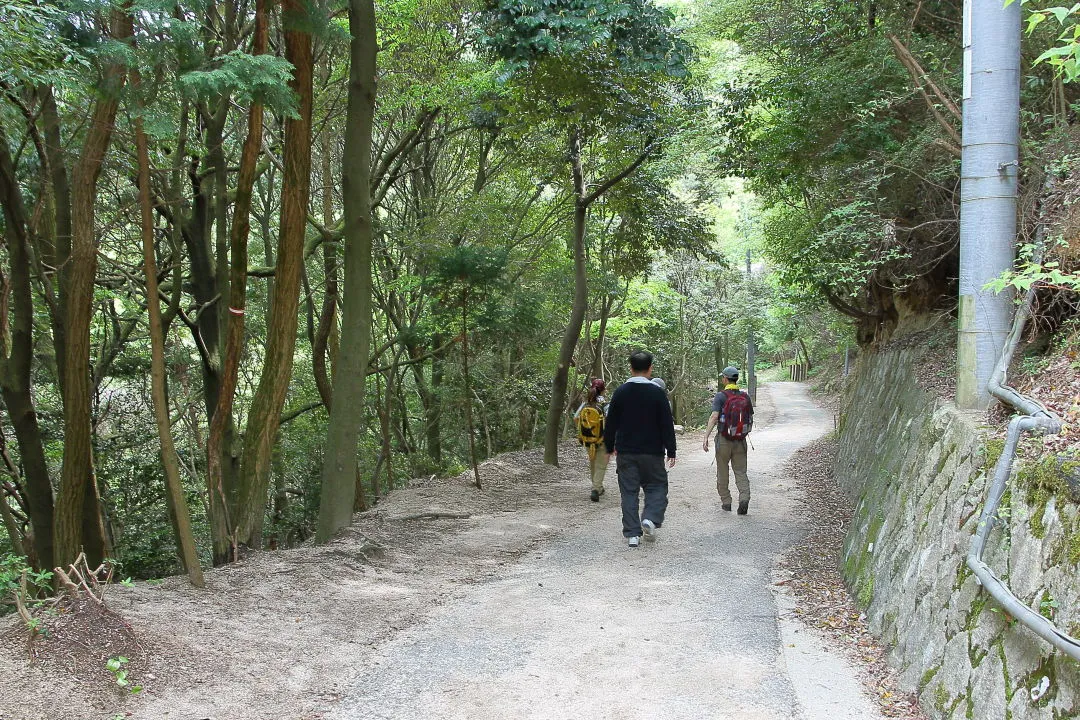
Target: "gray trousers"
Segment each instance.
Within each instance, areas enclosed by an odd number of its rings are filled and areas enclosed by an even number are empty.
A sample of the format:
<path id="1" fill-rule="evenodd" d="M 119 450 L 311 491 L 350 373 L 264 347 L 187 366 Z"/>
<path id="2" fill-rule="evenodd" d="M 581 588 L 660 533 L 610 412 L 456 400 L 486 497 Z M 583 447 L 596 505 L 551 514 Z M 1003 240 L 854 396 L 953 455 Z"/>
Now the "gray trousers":
<path id="1" fill-rule="evenodd" d="M 624 537 L 642 536 L 641 518 L 649 519 L 658 528 L 662 525 L 668 503 L 668 478 L 663 455 L 628 454 L 619 452 L 616 456 L 616 466 L 621 496 L 623 533 Z M 644 494 L 644 510 L 639 514 L 639 494 Z"/>

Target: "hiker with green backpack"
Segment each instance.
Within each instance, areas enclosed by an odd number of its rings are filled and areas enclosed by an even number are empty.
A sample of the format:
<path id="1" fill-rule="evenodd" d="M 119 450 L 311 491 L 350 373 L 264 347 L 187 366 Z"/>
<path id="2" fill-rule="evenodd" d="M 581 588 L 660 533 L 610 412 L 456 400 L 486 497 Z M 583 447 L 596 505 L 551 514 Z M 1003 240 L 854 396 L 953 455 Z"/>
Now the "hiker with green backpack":
<path id="1" fill-rule="evenodd" d="M 604 434 L 604 426 L 607 410 L 607 405 L 603 394 L 606 388 L 604 380 L 597 378 L 591 382 L 587 397 L 574 414 L 574 418 L 577 429 L 579 442 L 586 450 L 588 454 L 592 487 L 589 500 L 597 503 L 604 492 L 603 482 L 608 463 L 608 457 L 603 448 Z"/>

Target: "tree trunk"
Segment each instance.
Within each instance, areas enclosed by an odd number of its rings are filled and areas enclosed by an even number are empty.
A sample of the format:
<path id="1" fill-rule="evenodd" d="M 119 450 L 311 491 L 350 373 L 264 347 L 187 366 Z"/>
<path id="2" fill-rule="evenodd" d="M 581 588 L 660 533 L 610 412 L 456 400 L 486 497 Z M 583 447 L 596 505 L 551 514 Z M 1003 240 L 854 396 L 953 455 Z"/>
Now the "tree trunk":
<path id="1" fill-rule="evenodd" d="M 323 242 L 323 257 L 325 281 L 325 290 L 313 347 L 313 371 L 317 388 L 324 405 L 329 413 L 332 403 L 332 391 L 331 370 L 327 366 L 327 357 L 331 338 L 337 334 L 338 272 L 337 252 L 335 243 Z M 333 206 L 331 189 L 333 184 L 330 135 L 328 129 L 323 129 L 321 141 L 321 175 L 323 215 L 322 221 L 325 228 L 332 227 L 334 220 Z"/>
<path id="2" fill-rule="evenodd" d="M 82 153 L 73 172 L 71 207 L 72 231 L 70 258 L 66 264 L 62 288 L 66 348 L 62 371 L 64 379 L 64 447 L 60 486 L 57 496 L 54 525 L 55 563 L 63 568 L 72 563 L 83 547 L 87 550 L 90 566 L 97 566 L 104 558 L 97 555 L 106 545 L 100 516 L 98 490 L 94 475 L 91 441 L 90 331 L 97 260 L 95 213 L 96 207 L 96 185 L 111 139 L 121 89 L 125 79 L 125 68 L 120 65 L 111 65 L 104 70 L 100 89 L 102 93 L 92 111 Z M 131 36 L 131 20 L 124 9 L 113 13 L 112 23 L 118 30 L 114 37 L 126 38 Z"/>
<path id="3" fill-rule="evenodd" d="M 443 382 L 445 362 L 441 356 L 437 354 L 431 358 L 431 381 L 430 408 L 425 405 L 426 440 L 429 455 L 437 465 L 442 465 L 441 424 L 442 417 L 440 389 Z M 443 337 L 436 333 L 432 338 L 432 348 L 442 347 Z"/>
<path id="4" fill-rule="evenodd" d="M 391 435 L 391 397 L 392 390 L 390 373 L 386 373 L 385 380 L 381 374 L 377 378 L 377 392 L 376 405 L 380 424 L 381 450 L 382 457 L 385 463 L 387 481 L 384 486 L 385 490 L 384 494 L 390 492 L 393 488 L 393 477 Z M 374 487 L 378 488 L 378 471 L 374 475 Z M 376 498 L 380 494 L 376 492 Z"/>
<path id="5" fill-rule="evenodd" d="M 613 299 L 609 296 L 605 296 L 601 302 L 601 312 L 600 323 L 597 336 L 594 347 L 593 360 L 590 371 L 590 378 L 603 378 L 603 351 L 606 333 L 606 328 L 613 303 Z"/>
<path id="6" fill-rule="evenodd" d="M 225 279 L 219 277 L 211 239 L 212 219 L 221 215 L 216 209 L 219 196 L 212 183 L 205 182 L 196 163 L 192 162 L 188 169 L 193 195 L 193 207 L 188 217 L 184 220 L 181 234 L 188 252 L 192 293 L 200 309 L 192 335 L 200 350 L 205 414 L 208 425 L 212 422 L 222 394 L 221 335 L 221 317 L 215 308 L 222 303 L 221 286 Z M 239 481 L 240 463 L 235 450 L 236 429 L 230 413 L 222 418 L 226 422 L 221 443 L 219 488 L 211 489 L 208 458 L 208 517 L 211 534 L 213 563 L 217 565 L 227 562 L 233 545 L 235 521 L 232 517 Z M 220 141 L 228 113 L 215 113 L 204 119 L 204 142 L 209 148 Z"/>
<path id="7" fill-rule="evenodd" d="M 153 408 L 159 436 L 161 458 L 165 473 L 165 485 L 173 515 L 182 564 L 192 584 L 197 587 L 204 587 L 204 582 L 191 525 L 191 520 L 181 480 L 178 460 L 172 436 L 167 396 L 165 356 L 165 335 L 158 296 L 157 270 L 154 239 L 154 224 L 150 184 L 151 178 L 146 136 L 144 132 L 141 113 L 134 117 L 137 157 L 139 194 L 149 330 L 151 345 L 151 379 Z M 137 70 L 132 70 L 132 83 L 137 93 L 141 85 L 141 78 Z"/>
<path id="8" fill-rule="evenodd" d="M 51 237 L 47 247 L 42 247 L 41 261 L 50 267 L 59 269 L 54 273 L 54 279 L 59 283 L 59 278 L 70 257 L 72 221 L 71 189 L 65 160 L 59 115 L 52 86 L 46 86 L 41 93 L 41 108 L 44 139 L 49 165 L 49 187 L 53 209 L 53 222 L 51 228 Z M 56 303 L 49 303 L 50 317 L 58 381 L 63 395 L 63 365 L 66 352 L 65 331 L 64 294 L 60 293 Z M 53 279 L 42 277 L 42 285 L 47 291 L 51 290 Z"/>
<path id="9" fill-rule="evenodd" d="M 564 332 L 552 388 L 551 400 L 549 404 L 545 438 L 544 463 L 558 466 L 558 447 L 560 431 L 562 426 L 569 371 L 573 356 L 581 331 L 587 304 L 587 274 L 585 251 L 585 232 L 588 207 L 584 202 L 585 186 L 581 160 L 581 132 L 576 130 L 571 134 L 570 153 L 575 194 L 573 237 L 574 269 L 574 295 L 570 318 Z"/>
<path id="10" fill-rule="evenodd" d="M 575 195 L 573 242 L 575 277 L 575 290 L 570 318 L 563 336 L 558 363 L 553 381 L 552 395 L 546 424 L 544 463 L 558 465 L 558 446 L 561 425 L 566 418 L 564 412 L 569 371 L 575 349 L 580 336 L 588 301 L 587 270 L 585 247 L 586 220 L 589 207 L 605 193 L 637 170 L 653 152 L 655 146 L 651 141 L 634 161 L 625 166 L 621 171 L 600 183 L 591 193 L 587 193 L 585 178 L 581 155 L 583 138 L 581 128 L 575 128 L 571 133 L 569 145 L 571 166 Z"/>
<path id="11" fill-rule="evenodd" d="M 291 375 L 298 325 L 298 312 L 310 183 L 311 159 L 312 67 L 311 36 L 305 25 L 306 11 L 300 0 L 285 0 L 283 10 L 285 56 L 295 69 L 290 86 L 298 96 L 298 117 L 286 120 L 285 133 L 280 228 L 273 296 L 271 300 L 264 365 L 250 408 L 248 424 L 244 438 L 241 479 L 236 516 L 236 542 L 255 548 L 260 547 L 262 524 L 266 507 L 272 451 Z"/>
<path id="12" fill-rule="evenodd" d="M 723 388 L 722 377 L 722 371 L 724 367 L 723 348 L 721 342 L 716 342 L 714 345 L 714 359 L 717 382 L 717 389 L 720 390 Z"/>
<path id="13" fill-rule="evenodd" d="M 803 356 L 806 364 L 806 368 L 808 372 L 812 369 L 811 361 L 808 349 L 803 339 L 800 337 L 797 339 L 798 343 L 802 350 Z"/>
<path id="14" fill-rule="evenodd" d="M 357 444 L 364 417 L 364 401 L 371 328 L 371 260 L 373 233 L 370 202 L 371 150 L 376 91 L 376 67 L 377 47 L 374 0 L 349 0 L 349 21 L 352 38 L 350 49 L 350 70 L 344 154 L 342 160 L 342 185 L 344 216 L 344 292 L 341 323 L 341 344 L 333 377 L 333 404 L 330 413 L 322 478 L 322 488 L 316 540 L 323 543 L 350 523 L 356 498 Z"/>
<path id="15" fill-rule="evenodd" d="M 463 291 L 461 300 L 462 316 L 462 357 L 466 426 L 471 463 L 474 472 L 475 486 L 479 489 L 483 488 L 478 468 L 478 462 L 476 453 L 472 409 L 471 387 L 468 360 L 468 326 L 467 321 L 468 313 L 467 292 Z"/>
<path id="16" fill-rule="evenodd" d="M 16 435 L 26 492 L 27 510 L 33 534 L 34 550 L 39 569 L 53 569 L 53 503 L 52 486 L 32 394 L 33 332 L 34 312 L 26 216 L 6 135 L 0 127 L 0 199 L 6 224 L 12 300 L 11 310 L 13 321 L 10 330 L 10 346 L 0 348 L 0 389 Z"/>
<path id="17" fill-rule="evenodd" d="M 210 419 L 207 443 L 207 484 L 210 521 L 212 525 L 214 565 L 229 561 L 229 551 L 235 552 L 235 527 L 232 521 L 229 499 L 232 493 L 223 471 L 226 453 L 231 460 L 231 448 L 224 445 L 228 429 L 234 426 L 232 412 L 244 339 L 249 233 L 253 191 L 263 132 L 263 106 L 254 102 L 249 110 L 248 131 L 243 145 L 237 183 L 234 216 L 230 235 L 229 296 L 224 353 L 217 402 Z M 265 0 L 256 0 L 253 55 L 265 54 L 268 44 L 268 21 Z"/>
<path id="18" fill-rule="evenodd" d="M 441 459 L 441 449 L 439 445 L 437 417 L 437 402 L 433 391 L 424 375 L 424 363 L 418 361 L 422 353 L 421 346 L 407 341 L 406 350 L 412 362 L 410 366 L 413 375 L 414 385 L 420 397 L 423 410 L 424 426 L 428 455 L 438 463 Z"/>

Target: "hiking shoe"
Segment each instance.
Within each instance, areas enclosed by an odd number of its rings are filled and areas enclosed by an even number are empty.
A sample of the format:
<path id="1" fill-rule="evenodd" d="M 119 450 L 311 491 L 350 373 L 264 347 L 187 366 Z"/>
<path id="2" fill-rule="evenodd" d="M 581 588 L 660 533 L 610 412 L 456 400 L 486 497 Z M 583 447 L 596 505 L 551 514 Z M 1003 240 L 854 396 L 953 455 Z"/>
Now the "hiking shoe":
<path id="1" fill-rule="evenodd" d="M 653 542 L 656 538 L 656 528 L 654 523 L 648 519 L 643 519 L 641 522 L 644 538 L 646 541 Z"/>
<path id="2" fill-rule="evenodd" d="M 730 502 L 727 502 L 722 504 L 722 510 L 729 512 L 732 510 L 732 506 Z"/>
<path id="3" fill-rule="evenodd" d="M 600 493 L 595 489 L 590 492 L 590 500 L 593 502 L 599 502 Z"/>
<path id="4" fill-rule="evenodd" d="M 748 509 L 749 501 L 740 501 L 737 512 L 737 514 L 742 515 L 747 515 Z"/>
<path id="5" fill-rule="evenodd" d="M 640 536 L 633 536 L 628 538 L 628 546 L 631 548 L 635 548 L 639 547 L 640 541 Z"/>

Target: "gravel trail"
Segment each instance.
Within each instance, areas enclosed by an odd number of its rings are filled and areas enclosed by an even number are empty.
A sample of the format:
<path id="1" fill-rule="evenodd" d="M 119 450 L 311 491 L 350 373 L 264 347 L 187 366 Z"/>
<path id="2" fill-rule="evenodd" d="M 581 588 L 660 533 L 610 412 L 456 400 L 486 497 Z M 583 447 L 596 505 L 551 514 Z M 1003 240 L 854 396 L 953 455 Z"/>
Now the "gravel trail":
<path id="1" fill-rule="evenodd" d="M 831 416 L 811 403 L 802 385 L 778 383 L 762 389 L 750 460 L 752 498 L 748 517 L 720 510 L 711 453 L 702 452 L 700 435 L 680 436 L 678 465 L 670 474 L 670 507 L 657 542 L 630 550 L 621 536 L 617 486 L 612 466 L 606 484 L 608 491 L 585 521 L 575 521 L 488 581 L 476 586 L 379 647 L 329 719 L 434 718 L 483 720 L 552 717 L 770 720 L 879 717 L 857 684 L 855 670 L 778 607 L 770 575 L 776 557 L 803 533 L 797 494 L 781 468 L 790 455 L 831 428 Z"/>

